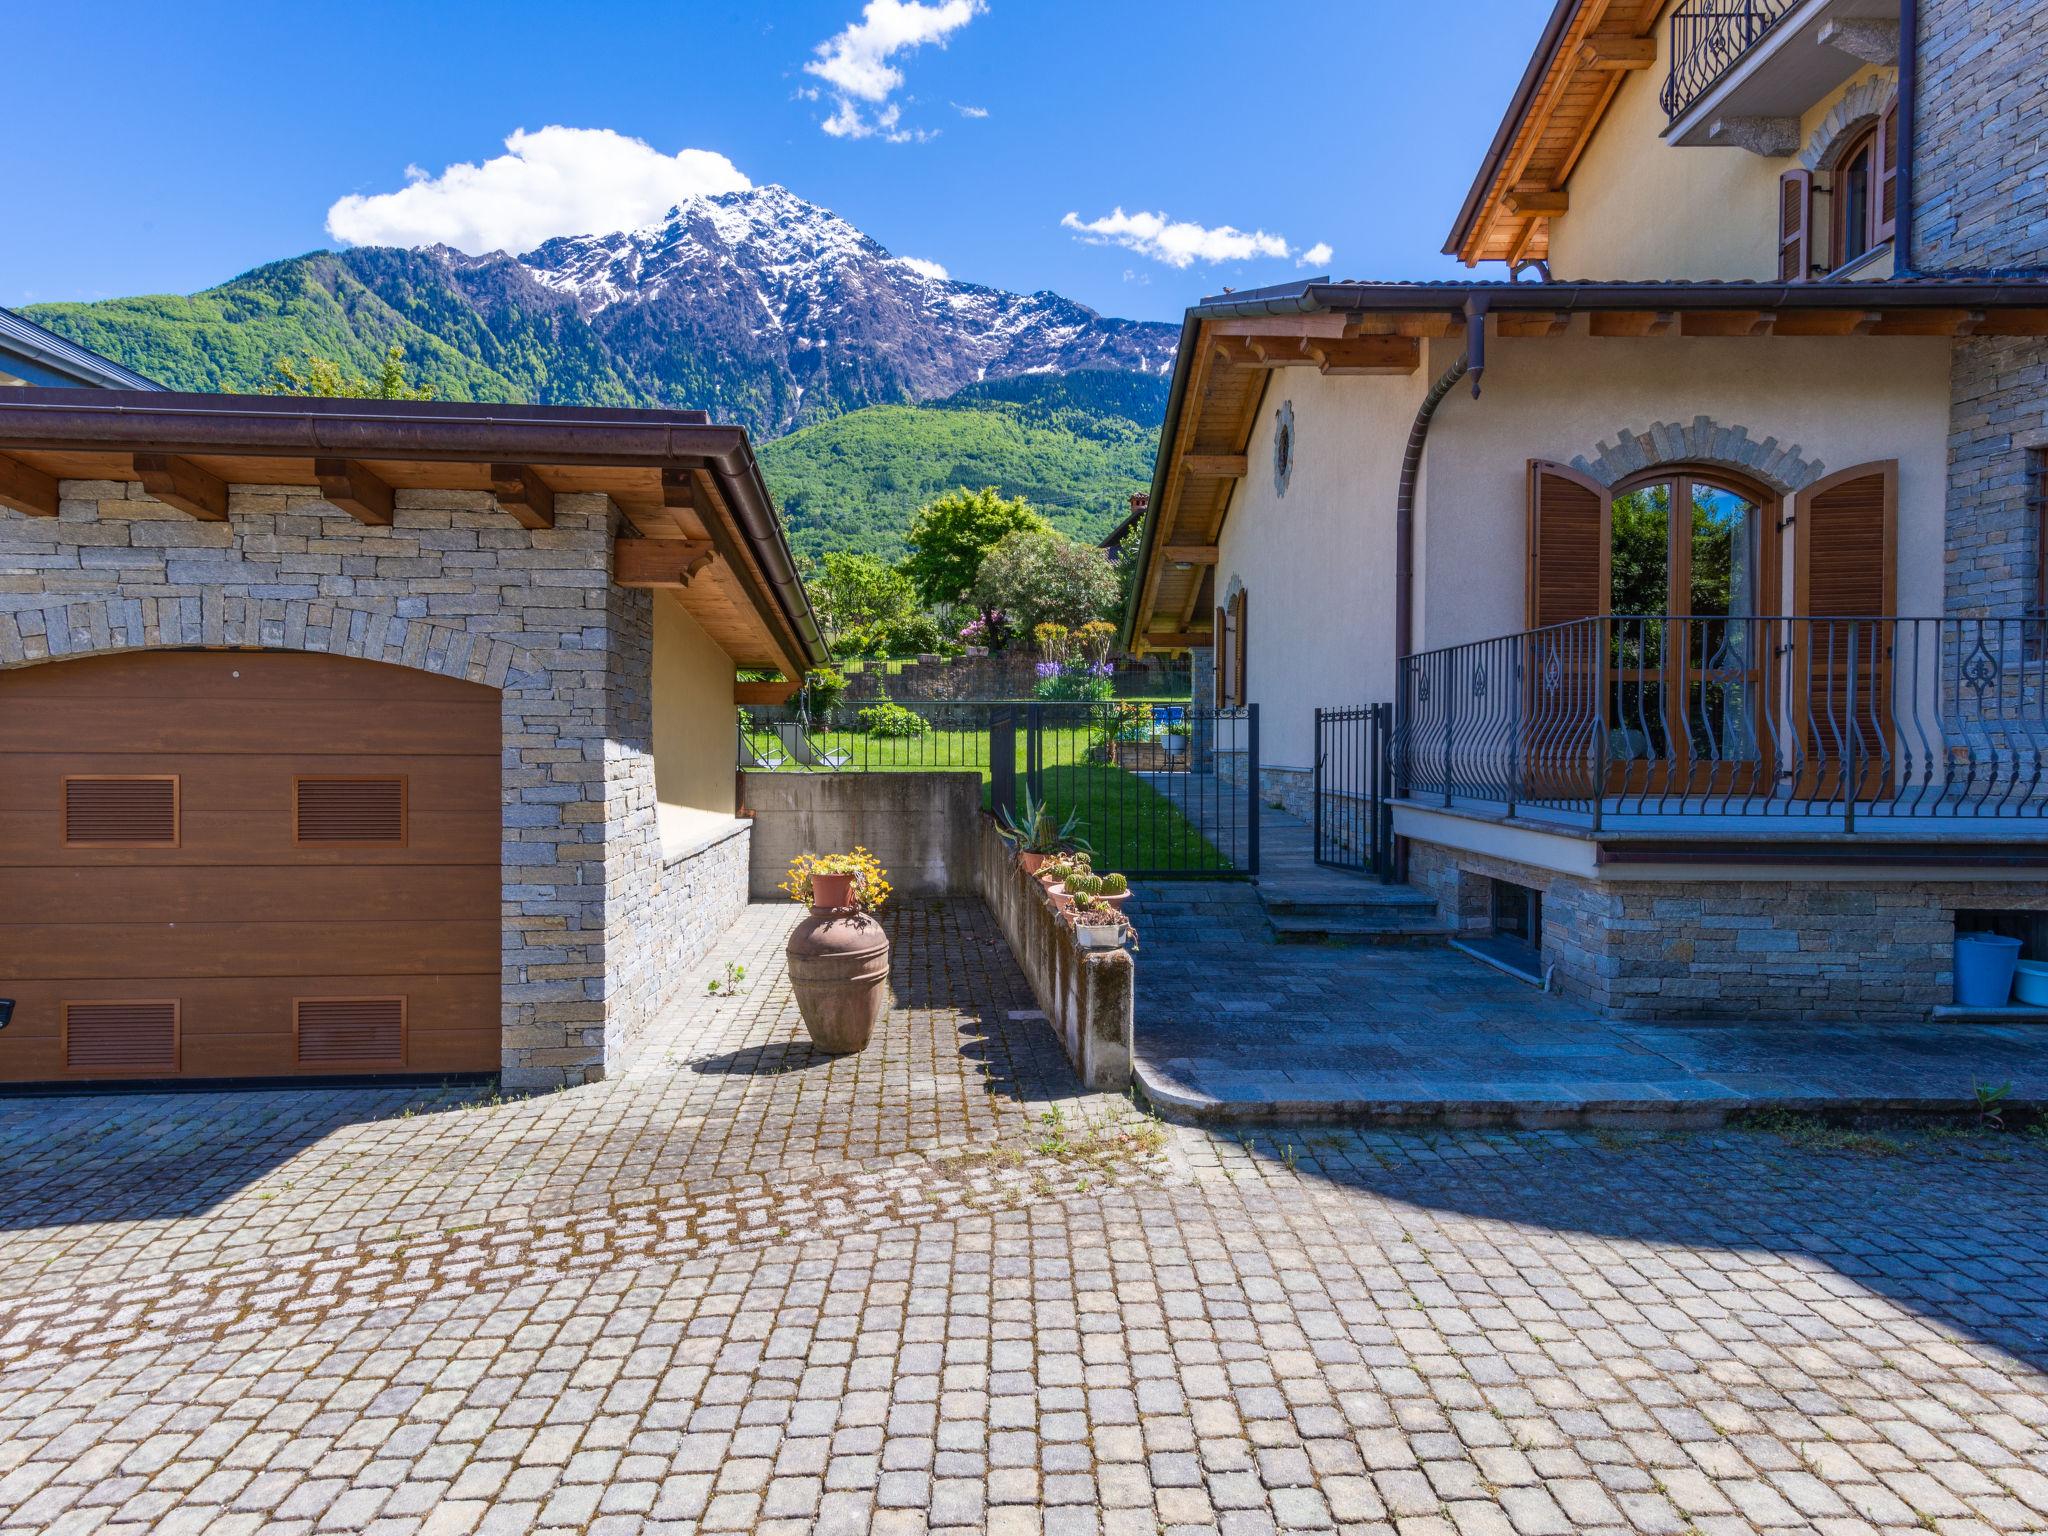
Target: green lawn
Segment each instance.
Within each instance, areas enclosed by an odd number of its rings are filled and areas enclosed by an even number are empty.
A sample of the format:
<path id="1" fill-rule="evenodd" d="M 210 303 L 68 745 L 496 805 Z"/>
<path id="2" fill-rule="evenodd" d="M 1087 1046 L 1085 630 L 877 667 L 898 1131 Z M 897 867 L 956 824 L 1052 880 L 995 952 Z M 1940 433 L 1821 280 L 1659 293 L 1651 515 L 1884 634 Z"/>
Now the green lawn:
<path id="1" fill-rule="evenodd" d="M 1042 793 L 1060 817 L 1077 810 L 1083 821 L 1077 832 L 1090 842 L 1098 870 L 1163 870 L 1223 873 L 1232 865 L 1176 806 L 1127 769 L 1085 760 L 1093 735 L 1086 730 L 1050 730 L 1043 734 Z M 988 732 L 938 729 L 913 738 L 875 738 L 856 731 L 815 732 L 810 739 L 819 754 L 847 753 L 847 761 L 834 771 L 898 772 L 940 770 L 977 771 L 982 779 L 984 807 L 991 805 Z M 748 731 L 748 744 L 761 756 L 783 750 L 773 731 Z M 1024 777 L 1022 732 L 1018 735 L 1018 775 Z"/>

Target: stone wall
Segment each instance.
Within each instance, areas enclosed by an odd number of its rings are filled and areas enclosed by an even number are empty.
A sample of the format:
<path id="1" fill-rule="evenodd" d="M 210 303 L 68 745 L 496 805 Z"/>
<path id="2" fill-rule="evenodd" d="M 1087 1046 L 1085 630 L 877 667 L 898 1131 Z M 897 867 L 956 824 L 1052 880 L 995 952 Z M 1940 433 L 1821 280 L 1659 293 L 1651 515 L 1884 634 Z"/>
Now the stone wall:
<path id="1" fill-rule="evenodd" d="M 690 984 L 700 979 L 707 956 L 716 964 L 715 942 L 741 917 L 749 899 L 751 824 L 738 818 L 697 845 L 647 864 L 637 857 L 619 860 L 634 871 L 621 892 L 621 909 L 609 951 L 613 958 L 612 997 L 606 1016 L 603 1071 L 615 1075 L 636 1058 L 643 1047 L 648 1025 Z"/>
<path id="2" fill-rule="evenodd" d="M 1914 230 L 1913 266 L 1918 271 L 2048 269 L 2048 112 L 2043 111 L 2042 82 L 2048 78 L 2048 7 L 2035 0 L 1921 0 L 1913 178 Z"/>
<path id="3" fill-rule="evenodd" d="M 559 496 L 553 529 L 524 530 L 484 492 L 400 491 L 393 527 L 367 527 L 300 487 L 233 487 L 228 522 L 200 522 L 120 482 L 64 481 L 56 520 L 0 513 L 0 667 L 131 649 L 188 646 L 278 648 L 355 656 L 479 682 L 502 691 L 503 1077 L 508 1088 L 574 1084 L 601 1068 L 609 1044 L 625 1049 L 642 1021 L 672 993 L 670 972 L 693 924 L 655 894 L 670 889 L 655 827 L 650 743 L 648 595 L 613 588 L 608 570 L 617 510 L 601 494 Z M 691 878 L 700 891 L 731 862 Z"/>
<path id="4" fill-rule="evenodd" d="M 1593 881 L 1417 841 L 1411 843 L 1410 880 L 1435 896 L 1445 919 L 1468 931 L 1487 926 L 1487 878 L 1506 879 L 1544 892 L 1543 960 L 1553 971 L 1553 989 L 1621 1018 L 1828 1022 L 1925 1019 L 1932 1008 L 1952 1001 L 1952 946 L 1958 909 L 2048 911 L 2048 887 L 2003 882 L 1712 880 L 1677 882 Z"/>
<path id="5" fill-rule="evenodd" d="M 1946 528 L 1946 612 L 1953 617 L 2018 618 L 2034 603 L 2041 536 L 2027 496 L 2028 449 L 2048 446 L 2048 338 L 1982 338 L 1957 340 L 1952 364 L 1949 476 Z"/>
<path id="6" fill-rule="evenodd" d="M 793 858 L 802 853 L 842 852 L 863 845 L 879 859 L 899 897 L 938 897 L 975 893 L 979 888 L 976 842 L 982 807 L 982 783 L 979 771 L 862 772 L 814 773 L 749 771 L 742 776 L 745 807 L 753 816 L 750 887 L 755 900 L 783 900 L 779 887 Z"/>

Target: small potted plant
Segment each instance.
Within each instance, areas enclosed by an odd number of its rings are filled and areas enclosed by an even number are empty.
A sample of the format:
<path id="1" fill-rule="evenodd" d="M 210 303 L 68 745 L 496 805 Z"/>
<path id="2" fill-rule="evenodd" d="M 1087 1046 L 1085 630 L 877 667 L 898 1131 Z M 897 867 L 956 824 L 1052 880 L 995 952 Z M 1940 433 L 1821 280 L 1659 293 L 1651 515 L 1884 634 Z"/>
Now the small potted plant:
<path id="1" fill-rule="evenodd" d="M 1095 894 L 1106 905 L 1119 912 L 1129 898 L 1130 892 L 1127 876 L 1113 872 L 1097 877 L 1099 889 Z"/>
<path id="2" fill-rule="evenodd" d="M 887 932 L 874 917 L 892 894 L 884 868 L 863 846 L 848 853 L 798 856 L 780 888 L 810 909 L 792 932 L 786 946 L 788 973 L 801 1017 L 816 1049 L 833 1054 L 863 1050 L 887 1006 L 891 948 Z"/>
<path id="3" fill-rule="evenodd" d="M 1064 908 L 1084 898 L 1098 898 L 1101 888 L 1101 880 L 1090 871 L 1076 871 L 1064 880 L 1064 903 L 1056 897 L 1056 904 Z"/>
<path id="4" fill-rule="evenodd" d="M 1099 895 L 1075 893 L 1072 906 L 1065 914 L 1074 927 L 1077 941 L 1084 951 L 1106 951 L 1122 947 L 1126 940 L 1136 940 L 1136 929 L 1114 908 L 1104 904 Z"/>
<path id="5" fill-rule="evenodd" d="M 1014 814 L 1008 806 L 1000 808 L 999 835 L 1014 849 L 1020 866 L 1026 874 L 1036 875 L 1045 863 L 1057 855 L 1074 851 L 1087 852 L 1090 845 L 1077 834 L 1081 824 L 1078 812 L 1070 811 L 1064 820 L 1060 819 L 1046 803 L 1036 798 L 1028 788 L 1023 793 L 1020 807 Z"/>

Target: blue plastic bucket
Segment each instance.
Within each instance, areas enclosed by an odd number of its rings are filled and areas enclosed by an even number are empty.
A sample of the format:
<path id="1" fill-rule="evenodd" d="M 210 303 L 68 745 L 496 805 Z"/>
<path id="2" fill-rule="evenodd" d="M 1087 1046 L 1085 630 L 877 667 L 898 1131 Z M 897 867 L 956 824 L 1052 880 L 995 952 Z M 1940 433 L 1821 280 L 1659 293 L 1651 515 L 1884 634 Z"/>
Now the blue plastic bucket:
<path id="1" fill-rule="evenodd" d="M 2002 1008 L 2008 1006 L 2021 946 L 2020 940 L 1989 933 L 1958 934 L 1954 943 L 1954 981 L 1956 1002 L 1959 1006 L 1978 1008 Z"/>

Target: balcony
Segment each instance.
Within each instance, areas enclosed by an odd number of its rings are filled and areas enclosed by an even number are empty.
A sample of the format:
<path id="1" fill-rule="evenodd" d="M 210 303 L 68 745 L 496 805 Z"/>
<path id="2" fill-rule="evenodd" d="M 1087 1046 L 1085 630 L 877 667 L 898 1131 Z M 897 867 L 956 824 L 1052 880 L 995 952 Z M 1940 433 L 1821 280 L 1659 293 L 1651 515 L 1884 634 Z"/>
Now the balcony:
<path id="1" fill-rule="evenodd" d="M 1777 158 L 1797 151 L 1800 118 L 1868 63 L 1888 67 L 1896 63 L 1899 0 L 1687 0 L 1671 14 L 1665 52 L 1667 71 L 1659 98 L 1669 120 L 1666 141 L 1687 146 L 1738 146 Z"/>
<path id="2" fill-rule="evenodd" d="M 1752 837 L 2048 838 L 2048 623 L 2038 619 L 1946 619 L 1890 617 L 1652 617 L 1602 617 L 1423 653 L 1402 662 L 1395 748 L 1397 803 L 1580 833 L 1668 835 L 1685 830 Z"/>

